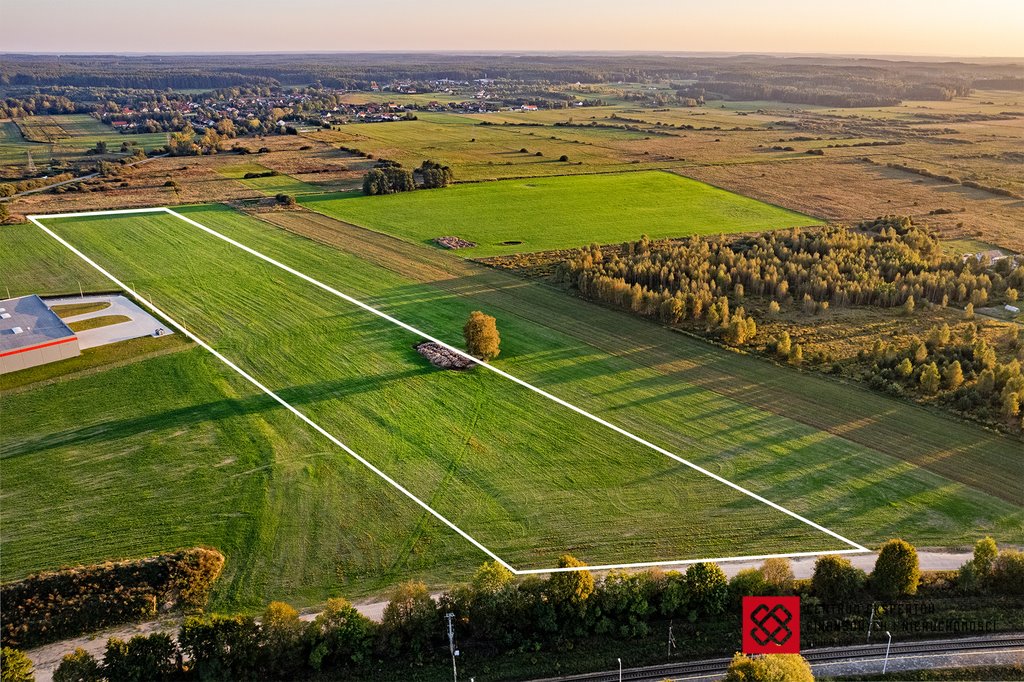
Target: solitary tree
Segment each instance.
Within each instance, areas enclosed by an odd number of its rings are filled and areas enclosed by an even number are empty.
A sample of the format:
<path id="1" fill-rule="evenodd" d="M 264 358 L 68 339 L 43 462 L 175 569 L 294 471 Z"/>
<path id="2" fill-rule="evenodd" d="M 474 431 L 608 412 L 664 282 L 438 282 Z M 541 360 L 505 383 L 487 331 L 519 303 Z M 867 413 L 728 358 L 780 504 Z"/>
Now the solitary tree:
<path id="1" fill-rule="evenodd" d="M 494 317 L 487 315 L 480 311 L 473 311 L 464 327 L 464 336 L 468 352 L 475 357 L 485 360 L 490 360 L 499 355 L 500 337 L 496 325 L 496 321 Z"/>
<path id="2" fill-rule="evenodd" d="M 881 549 L 872 574 L 872 585 L 876 593 L 881 597 L 891 599 L 901 596 L 916 594 L 920 576 L 918 558 L 915 548 L 904 540 L 898 539 L 892 539 L 884 544 Z"/>

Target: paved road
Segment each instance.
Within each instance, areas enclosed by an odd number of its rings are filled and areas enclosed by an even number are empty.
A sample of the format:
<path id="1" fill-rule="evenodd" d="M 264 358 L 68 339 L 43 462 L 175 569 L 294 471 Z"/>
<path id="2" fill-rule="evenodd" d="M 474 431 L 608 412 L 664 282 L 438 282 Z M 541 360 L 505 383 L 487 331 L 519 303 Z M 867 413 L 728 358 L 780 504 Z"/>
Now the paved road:
<path id="1" fill-rule="evenodd" d="M 64 322 L 69 323 L 110 315 L 121 315 L 131 318 L 131 322 L 125 322 L 77 332 L 80 349 L 86 349 L 135 338 L 152 335 L 157 328 L 166 329 L 168 333 L 174 333 L 169 329 L 165 328 L 161 322 L 123 295 L 93 295 L 92 296 L 45 299 L 48 306 L 101 302 L 109 302 L 109 306 L 100 310 L 64 318 Z"/>

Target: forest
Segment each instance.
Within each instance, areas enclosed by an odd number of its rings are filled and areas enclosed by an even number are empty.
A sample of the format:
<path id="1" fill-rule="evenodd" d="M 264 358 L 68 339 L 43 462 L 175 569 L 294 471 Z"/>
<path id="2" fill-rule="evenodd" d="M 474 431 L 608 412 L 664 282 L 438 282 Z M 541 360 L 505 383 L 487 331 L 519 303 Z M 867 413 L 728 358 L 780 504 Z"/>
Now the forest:
<path id="1" fill-rule="evenodd" d="M 938 403 L 974 419 L 1020 431 L 1024 385 L 1020 362 L 1024 355 L 1024 334 L 1010 326 L 1002 338 L 987 338 L 975 320 L 974 308 L 1017 302 L 1024 280 L 1024 266 L 1011 256 L 992 263 L 985 258 L 947 256 L 935 234 L 905 217 L 885 217 L 849 228 L 841 225 L 812 230 L 794 230 L 739 237 L 692 237 L 682 241 L 642 239 L 615 247 L 592 247 L 576 252 L 557 267 L 554 279 L 566 283 L 581 296 L 672 325 L 683 325 L 735 347 L 749 346 L 789 364 L 810 367 L 863 380 L 877 390 Z M 905 318 L 912 334 L 895 338 L 879 335 L 855 357 L 843 358 L 820 352 L 810 357 L 788 330 L 768 339 L 760 332 L 752 310 L 761 310 L 761 320 L 806 322 L 835 308 L 887 309 Z M 915 323 L 915 311 L 923 307 L 962 309 L 959 323 L 928 326 Z"/>

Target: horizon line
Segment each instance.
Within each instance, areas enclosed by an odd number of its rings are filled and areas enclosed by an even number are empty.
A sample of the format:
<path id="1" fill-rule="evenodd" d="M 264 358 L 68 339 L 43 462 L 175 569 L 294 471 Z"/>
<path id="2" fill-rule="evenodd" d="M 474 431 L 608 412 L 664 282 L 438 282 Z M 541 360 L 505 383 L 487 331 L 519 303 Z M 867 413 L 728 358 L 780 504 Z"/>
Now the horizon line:
<path id="1" fill-rule="evenodd" d="M 170 50 L 141 51 L 135 50 L 6 50 L 0 51 L 2 55 L 71 57 L 82 56 L 120 56 L 135 57 L 158 56 L 235 56 L 239 55 L 282 56 L 308 55 L 313 56 L 340 55 L 422 55 L 426 54 L 445 55 L 512 56 L 519 55 L 539 56 L 548 55 L 605 56 L 689 56 L 698 57 L 747 56 L 876 59 L 886 61 L 908 60 L 913 58 L 933 60 L 997 60 L 1024 61 L 1024 55 L 942 54 L 888 52 L 841 52 L 746 50 L 724 50 L 621 49 L 615 50 L 587 49 L 570 50 L 533 48 L 527 49 L 470 49 L 397 48 L 391 49 L 341 50 L 320 49 L 300 50 L 283 49 L 277 50 L 220 50 L 216 51 Z"/>

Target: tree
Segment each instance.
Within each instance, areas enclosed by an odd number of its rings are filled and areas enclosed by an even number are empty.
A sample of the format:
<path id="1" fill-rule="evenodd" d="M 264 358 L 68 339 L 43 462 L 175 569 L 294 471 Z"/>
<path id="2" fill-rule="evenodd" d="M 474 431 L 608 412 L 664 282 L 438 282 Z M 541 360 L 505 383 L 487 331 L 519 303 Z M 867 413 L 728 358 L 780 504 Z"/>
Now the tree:
<path id="1" fill-rule="evenodd" d="M 915 306 L 915 302 L 913 296 L 909 296 L 906 300 L 903 305 L 903 315 L 910 315 L 913 313 Z"/>
<path id="2" fill-rule="evenodd" d="M 814 677 L 810 667 L 804 658 L 798 654 L 770 654 L 753 658 L 737 652 L 732 660 L 727 670 L 724 680 L 728 682 L 814 682 Z"/>
<path id="3" fill-rule="evenodd" d="M 729 595 L 728 580 L 724 572 L 716 563 L 700 562 L 690 566 L 685 573 L 685 579 L 691 607 L 701 616 L 713 616 L 723 613 L 728 603 Z"/>
<path id="4" fill-rule="evenodd" d="M 374 624 L 361 614 L 346 600 L 337 598 L 328 600 L 323 610 L 310 625 L 306 634 L 308 645 L 310 666 L 317 671 L 360 663 L 368 659 L 372 652 L 372 645 L 374 633 Z"/>
<path id="5" fill-rule="evenodd" d="M 178 640 L 182 650 L 190 660 L 190 671 L 199 679 L 207 680 L 226 679 L 254 679 L 260 677 L 260 630 L 253 617 L 243 616 L 225 617 L 215 616 L 207 619 L 195 617 L 187 618 L 180 628 Z"/>
<path id="6" fill-rule="evenodd" d="M 228 138 L 233 138 L 236 134 L 235 126 L 231 119 L 223 118 L 217 123 L 216 128 L 217 132 L 222 136 Z"/>
<path id="7" fill-rule="evenodd" d="M 428 160 L 424 160 L 417 171 L 421 177 L 425 189 L 441 188 L 449 186 L 453 182 L 454 176 L 451 168 L 447 166 Z"/>
<path id="8" fill-rule="evenodd" d="M 105 679 L 100 664 L 93 655 L 82 648 L 77 648 L 73 653 L 65 655 L 53 675 L 53 682 L 100 682 Z"/>
<path id="9" fill-rule="evenodd" d="M 990 537 L 985 537 L 975 543 L 973 558 L 967 562 L 959 569 L 957 587 L 963 591 L 969 593 L 983 591 L 990 586 L 994 563 L 999 553 L 996 542 Z"/>
<path id="10" fill-rule="evenodd" d="M 586 631 L 588 601 L 596 589 L 594 578 L 590 571 L 585 570 L 586 564 L 570 555 L 562 555 L 558 561 L 558 568 L 585 569 L 553 573 L 548 580 L 547 592 L 555 610 L 558 627 L 564 633 L 571 636 L 583 635 Z"/>
<path id="11" fill-rule="evenodd" d="M 487 315 L 480 311 L 473 311 L 463 329 L 467 349 L 470 355 L 486 361 L 497 357 L 500 352 L 500 336 L 496 327 L 496 321 L 494 317 Z"/>
<path id="12" fill-rule="evenodd" d="M 179 650 L 169 635 L 165 633 L 155 633 L 148 636 L 136 635 L 127 642 L 114 637 L 107 640 L 103 663 L 103 674 L 108 679 L 129 682 L 147 682 L 151 680 L 170 680 L 179 670 L 178 666 Z"/>
<path id="13" fill-rule="evenodd" d="M 200 154 L 200 147 L 194 142 L 195 132 L 191 126 L 186 126 L 182 131 L 175 133 L 170 136 L 170 141 L 168 147 L 168 151 L 171 156 L 187 156 Z"/>
<path id="14" fill-rule="evenodd" d="M 776 349 L 779 356 L 783 358 L 788 359 L 792 349 L 792 345 L 790 336 L 788 332 L 783 331 L 776 344 Z"/>
<path id="15" fill-rule="evenodd" d="M 780 306 L 778 302 L 774 300 L 769 303 L 768 311 L 771 316 L 777 316 L 780 312 Z"/>
<path id="16" fill-rule="evenodd" d="M 803 353 L 801 344 L 795 344 L 789 356 L 789 360 L 790 364 L 797 366 L 801 365 L 803 361 Z"/>
<path id="17" fill-rule="evenodd" d="M 938 392 L 941 380 L 939 371 L 935 361 L 924 367 L 919 379 L 922 390 L 928 395 L 933 395 Z"/>
<path id="18" fill-rule="evenodd" d="M 1002 550 L 992 564 L 992 575 L 991 580 L 993 589 L 998 593 L 1019 596 L 1024 594 L 1024 553 L 1014 550 Z"/>
<path id="19" fill-rule="evenodd" d="M 871 576 L 873 590 L 882 598 L 889 599 L 916 594 L 920 578 L 920 571 L 916 549 L 904 540 L 892 539 L 884 544 L 880 551 Z"/>
<path id="20" fill-rule="evenodd" d="M 398 586 L 384 610 L 381 625 L 381 643 L 385 650 L 396 656 L 407 656 L 418 663 L 424 661 L 429 655 L 433 638 L 440 630 L 437 606 L 423 582 L 407 582 Z"/>
<path id="21" fill-rule="evenodd" d="M 0 648 L 0 682 L 32 682 L 34 678 L 33 664 L 26 654 L 19 650 L 7 646 Z"/>
<path id="22" fill-rule="evenodd" d="M 787 558 L 769 558 L 764 561 L 760 568 L 762 574 L 766 582 L 778 592 L 784 592 L 791 589 L 795 576 L 792 567 L 792 562 Z"/>
<path id="23" fill-rule="evenodd" d="M 816 561 L 812 578 L 812 589 L 817 596 L 825 601 L 838 602 L 856 598 L 862 589 L 866 579 L 864 572 L 854 567 L 848 559 L 835 555 L 820 556 Z"/>
<path id="24" fill-rule="evenodd" d="M 944 371 L 944 376 L 945 384 L 948 389 L 956 389 L 963 383 L 964 377 L 961 365 L 958 360 L 955 360 L 947 366 Z"/>
<path id="25" fill-rule="evenodd" d="M 308 655 L 303 646 L 304 627 L 295 609 L 284 602 L 270 602 L 264 612 L 261 623 L 261 651 L 264 663 L 263 667 L 272 678 L 293 679 L 297 676 L 308 659 Z"/>
<path id="26" fill-rule="evenodd" d="M 904 379 L 908 378 L 912 375 L 913 371 L 913 364 L 909 358 L 904 358 L 901 362 L 896 369 L 898 374 Z"/>
<path id="27" fill-rule="evenodd" d="M 772 592 L 772 586 L 768 583 L 763 574 L 759 569 L 750 568 L 739 571 L 729 582 L 729 589 L 733 599 L 734 604 L 738 605 L 742 602 L 742 597 L 753 596 L 763 596 Z"/>

